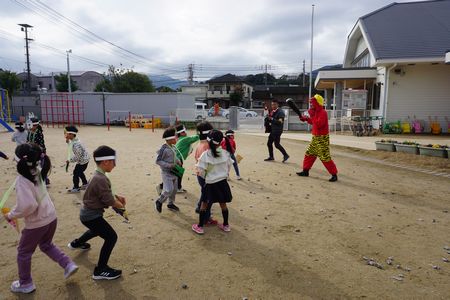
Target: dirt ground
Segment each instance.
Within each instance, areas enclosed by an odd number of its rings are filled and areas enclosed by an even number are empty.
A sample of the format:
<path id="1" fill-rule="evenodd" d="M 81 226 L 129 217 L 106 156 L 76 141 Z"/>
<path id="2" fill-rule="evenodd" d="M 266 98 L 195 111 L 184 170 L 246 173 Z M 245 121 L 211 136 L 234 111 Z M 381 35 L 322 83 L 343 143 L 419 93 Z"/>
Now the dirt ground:
<path id="1" fill-rule="evenodd" d="M 339 171 L 339 182 L 328 183 L 329 176 L 320 162 L 316 162 L 308 178 L 300 178 L 295 174 L 303 157 L 307 142 L 282 141 L 291 157 L 284 165 L 279 152 L 275 152 L 276 162 L 263 162 L 267 155 L 266 138 L 237 134 L 238 153 L 244 157 L 240 165 L 243 181 L 237 181 L 232 170 L 230 183 L 234 198 L 229 206 L 231 233 L 224 233 L 214 227 L 206 227 L 204 236 L 195 235 L 189 227 L 199 219 L 194 210 L 199 194 L 199 188 L 193 172 L 193 158 L 189 157 L 183 185 L 189 193 L 178 194 L 176 202 L 181 210 L 178 214 L 164 208 L 160 215 L 154 211 L 155 185 L 160 182 L 160 170 L 154 163 L 156 151 L 162 143 L 162 131 L 135 130 L 130 133 L 124 128 L 114 128 L 109 132 L 103 127 L 81 127 L 79 137 L 91 152 L 102 143 L 118 150 L 118 164 L 110 177 L 116 190 L 127 197 L 131 224 L 126 224 L 109 209 L 105 215 L 120 236 L 110 259 L 110 265 L 123 270 L 123 278 L 109 282 L 91 280 L 91 274 L 97 260 L 102 241 L 98 238 L 91 241 L 92 249 L 85 253 L 69 250 L 66 245 L 85 230 L 78 217 L 82 194 L 70 195 L 65 192 L 71 185 L 71 176 L 63 168 L 67 152 L 62 129 L 44 128 L 47 149 L 54 165 L 50 193 L 58 212 L 58 227 L 54 240 L 80 267 L 79 272 L 65 282 L 63 270 L 37 250 L 33 258 L 32 273 L 37 289 L 33 294 L 19 297 L 9 292 L 10 283 L 17 278 L 16 251 L 17 233 L 2 222 L 0 246 L 1 260 L 0 299 L 323 299 L 365 298 L 370 299 L 450 299 L 450 264 L 442 260 L 450 257 L 444 247 L 450 246 L 450 179 L 361 160 L 354 156 L 376 158 L 450 173 L 449 159 L 427 158 L 399 153 L 383 153 L 332 147 L 332 154 Z M 14 162 L 0 160 L 0 194 L 8 188 L 16 176 Z M 13 154 L 14 145 L 6 133 L 0 133 L 0 149 L 8 154 Z M 382 265 L 382 269 L 368 265 L 364 257 L 373 259 Z M 215 206 L 214 216 L 221 221 L 220 210 Z M 95 170 L 92 159 L 87 174 Z M 393 258 L 392 266 L 385 263 L 389 256 Z M 15 202 L 11 196 L 9 207 Z"/>

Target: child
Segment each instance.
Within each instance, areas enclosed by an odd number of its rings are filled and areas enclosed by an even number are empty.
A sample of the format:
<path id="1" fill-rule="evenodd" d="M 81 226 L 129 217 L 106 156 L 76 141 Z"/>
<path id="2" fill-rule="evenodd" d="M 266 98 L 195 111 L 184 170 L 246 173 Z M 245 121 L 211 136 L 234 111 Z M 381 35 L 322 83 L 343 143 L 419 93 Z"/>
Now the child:
<path id="1" fill-rule="evenodd" d="M 204 121 L 197 124 L 197 130 L 199 137 L 200 141 L 196 149 L 194 156 L 197 165 L 199 159 L 203 153 L 209 149 L 209 144 L 207 140 L 208 135 L 213 128 L 213 127 L 208 121 Z M 197 208 L 195 210 L 196 213 L 200 213 L 200 209 L 204 195 L 205 179 L 197 174 L 197 179 L 199 184 L 201 188 L 200 198 L 197 204 Z M 207 225 L 217 225 L 217 221 L 211 218 L 211 206 L 207 206 L 205 218 L 207 220 Z"/>
<path id="2" fill-rule="evenodd" d="M 57 220 L 55 208 L 46 189 L 42 179 L 51 168 L 51 163 L 49 157 L 44 154 L 44 163 L 40 172 L 37 166 L 40 162 L 43 152 L 39 146 L 32 144 L 22 144 L 16 148 L 15 153 L 17 162 L 17 170 L 19 174 L 15 185 L 17 201 L 16 205 L 9 213 L 4 215 L 7 221 L 18 218 L 24 218 L 25 227 L 22 231 L 22 233 L 18 247 L 18 253 L 17 257 L 19 280 L 13 282 L 11 286 L 11 291 L 19 293 L 31 293 L 36 289 L 31 276 L 31 258 L 37 246 L 48 256 L 60 265 L 64 270 L 64 277 L 67 278 L 73 274 L 78 270 L 78 266 L 57 247 L 53 244 L 52 240 L 57 226 Z"/>
<path id="3" fill-rule="evenodd" d="M 29 132 L 28 133 L 26 142 L 30 143 L 34 143 L 38 145 L 42 148 L 44 154 L 45 153 L 46 153 L 45 141 L 44 139 L 43 130 L 41 126 L 40 125 L 39 119 L 35 118 L 31 118 L 31 127 Z"/>
<path id="4" fill-rule="evenodd" d="M 210 149 L 204 152 L 201 156 L 196 166 L 197 168 L 198 175 L 205 178 L 204 195 L 202 198 L 202 203 L 200 208 L 199 223 L 192 225 L 192 230 L 198 234 L 204 234 L 203 226 L 206 220 L 206 211 L 207 207 L 216 202 L 219 202 L 222 212 L 223 220 L 223 224 L 218 224 L 218 227 L 225 232 L 230 232 L 230 227 L 228 223 L 228 211 L 226 203 L 231 202 L 232 196 L 230 188 L 227 181 L 229 170 L 233 162 L 230 156 L 230 153 L 225 150 L 222 150 L 220 145 L 223 139 L 223 135 L 221 131 L 213 130 L 208 135 L 208 141 Z"/>
<path id="5" fill-rule="evenodd" d="M 159 197 L 155 202 L 155 208 L 159 214 L 162 212 L 162 206 L 165 201 L 169 198 L 169 202 L 167 208 L 173 211 L 179 211 L 179 208 L 174 204 L 175 198 L 177 191 L 177 183 L 178 179 L 176 175 L 172 173 L 172 169 L 174 169 L 176 165 L 181 165 L 181 161 L 177 157 L 175 153 L 176 151 L 174 147 L 177 141 L 176 132 L 175 128 L 169 127 L 164 131 L 163 135 L 163 139 L 165 139 L 165 142 L 157 153 L 158 155 L 156 160 L 156 164 L 160 166 L 161 170 L 161 174 L 163 183 L 163 190 Z"/>
<path id="6" fill-rule="evenodd" d="M 73 188 L 68 190 L 68 193 L 78 193 L 82 190 L 86 190 L 88 182 L 86 178 L 84 172 L 87 168 L 90 158 L 89 154 L 84 146 L 77 137 L 78 129 L 74 126 L 66 126 L 65 129 L 65 133 L 66 143 L 68 143 L 69 150 L 68 151 L 68 159 L 66 162 L 66 166 L 68 166 L 70 162 L 75 162 L 76 165 L 73 171 Z M 79 184 L 81 178 L 82 184 L 81 188 Z"/>
<path id="7" fill-rule="evenodd" d="M 16 132 L 14 132 L 14 133 L 11 140 L 14 142 L 16 142 L 17 146 L 18 146 L 27 142 L 27 140 L 28 132 L 26 131 L 22 122 L 16 122 L 15 124 Z"/>
<path id="8" fill-rule="evenodd" d="M 86 242 L 95 237 L 99 236 L 104 239 L 104 243 L 101 249 L 99 259 L 97 265 L 94 270 L 92 278 L 95 280 L 99 280 L 103 279 L 108 280 L 119 278 L 123 274 L 121 270 L 114 269 L 108 266 L 108 261 L 117 240 L 117 234 L 111 226 L 103 217 L 104 209 L 110 206 L 117 208 L 124 208 L 126 202 L 126 198 L 113 194 L 111 187 L 111 183 L 105 173 L 111 172 L 116 165 L 116 154 L 115 150 L 107 146 L 100 146 L 93 152 L 94 160 L 97 165 L 97 169 L 89 184 L 83 197 L 83 205 L 80 211 L 80 222 L 89 229 L 81 236 L 68 244 L 69 249 L 75 249 L 86 250 L 90 249 L 90 244 Z"/>
<path id="9" fill-rule="evenodd" d="M 185 159 L 189 156 L 192 151 L 192 144 L 199 140 L 199 135 L 187 136 L 186 129 L 182 123 L 176 127 L 176 132 L 178 139 L 175 146 L 176 154 L 177 158 L 181 161 L 181 167 Z M 178 179 L 178 188 L 177 193 L 183 193 L 187 191 L 182 188 L 182 176 L 178 177 L 177 175 Z M 162 182 L 157 188 L 158 195 L 162 193 L 163 186 Z"/>
<path id="10" fill-rule="evenodd" d="M 230 130 L 226 131 L 224 140 L 223 140 L 221 145 L 223 149 L 229 151 L 230 155 L 234 162 L 233 161 L 233 166 L 236 173 L 237 179 L 237 180 L 241 180 L 238 164 L 234 154 L 236 150 L 236 144 L 234 138 L 234 132 L 233 130 Z"/>

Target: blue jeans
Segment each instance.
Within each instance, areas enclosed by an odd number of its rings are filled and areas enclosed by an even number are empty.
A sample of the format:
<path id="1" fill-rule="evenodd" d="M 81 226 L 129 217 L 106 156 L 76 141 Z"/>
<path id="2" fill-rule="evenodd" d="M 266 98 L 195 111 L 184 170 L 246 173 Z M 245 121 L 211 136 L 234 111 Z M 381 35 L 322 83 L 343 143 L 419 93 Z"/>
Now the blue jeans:
<path id="1" fill-rule="evenodd" d="M 240 177 L 240 174 L 237 161 L 234 154 L 232 154 L 230 155 L 234 162 L 233 165 L 236 175 L 236 176 Z"/>

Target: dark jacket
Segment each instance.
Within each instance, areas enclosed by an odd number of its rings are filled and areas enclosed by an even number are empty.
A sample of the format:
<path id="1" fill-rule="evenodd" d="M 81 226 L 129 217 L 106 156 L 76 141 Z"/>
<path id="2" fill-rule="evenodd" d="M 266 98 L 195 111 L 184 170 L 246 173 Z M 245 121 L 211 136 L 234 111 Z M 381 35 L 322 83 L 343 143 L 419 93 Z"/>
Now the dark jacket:
<path id="1" fill-rule="evenodd" d="M 272 118 L 269 122 L 270 122 L 271 129 L 271 133 L 276 134 L 280 134 L 284 131 L 283 130 L 285 115 L 282 109 L 279 108 L 271 114 Z"/>

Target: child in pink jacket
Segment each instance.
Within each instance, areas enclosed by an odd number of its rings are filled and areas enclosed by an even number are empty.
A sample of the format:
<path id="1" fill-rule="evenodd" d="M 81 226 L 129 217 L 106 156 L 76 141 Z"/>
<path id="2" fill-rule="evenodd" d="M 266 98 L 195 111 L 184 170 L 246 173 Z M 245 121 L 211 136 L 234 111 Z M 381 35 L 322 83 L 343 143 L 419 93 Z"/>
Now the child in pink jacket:
<path id="1" fill-rule="evenodd" d="M 78 270 L 78 266 L 57 247 L 53 244 L 52 240 L 57 226 L 57 220 L 55 208 L 50 198 L 43 180 L 47 175 L 51 168 L 51 164 L 49 159 L 38 145 L 32 144 L 22 144 L 16 148 L 15 152 L 16 156 L 18 176 L 15 185 L 17 202 L 10 212 L 4 215 L 5 219 L 9 222 L 14 219 L 20 218 L 24 218 L 25 228 L 23 229 L 18 248 L 17 260 L 18 266 L 19 280 L 13 282 L 11 286 L 11 291 L 18 293 L 31 293 L 36 289 L 31 276 L 31 258 L 37 246 L 39 246 L 40 250 L 61 266 L 64 270 L 64 277 L 67 278 L 73 274 Z M 41 172 L 37 167 L 41 162 L 41 157 L 44 161 Z"/>

